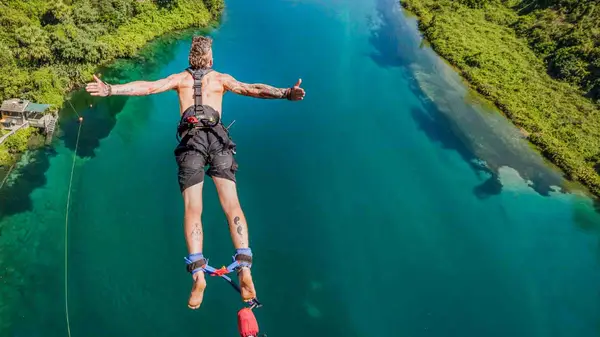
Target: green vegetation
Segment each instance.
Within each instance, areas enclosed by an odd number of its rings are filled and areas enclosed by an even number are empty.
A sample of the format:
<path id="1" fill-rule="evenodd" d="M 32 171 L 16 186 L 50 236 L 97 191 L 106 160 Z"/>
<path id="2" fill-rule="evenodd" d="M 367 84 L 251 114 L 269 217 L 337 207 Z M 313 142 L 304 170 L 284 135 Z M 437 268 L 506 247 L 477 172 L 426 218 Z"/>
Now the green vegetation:
<path id="1" fill-rule="evenodd" d="M 529 46 L 536 39 L 521 37 L 529 31 L 536 31 L 535 25 L 523 16 L 538 15 L 536 10 L 526 15 L 516 9 L 527 7 L 521 2 L 482 0 L 403 0 L 402 4 L 420 18 L 420 27 L 435 50 L 460 70 L 463 75 L 475 89 L 495 103 L 515 124 L 523 129 L 532 143 L 538 146 L 544 155 L 564 170 L 569 178 L 584 183 L 596 194 L 600 194 L 600 108 L 586 97 L 580 87 L 554 79 L 547 73 L 548 65 Z M 561 44 L 557 43 L 554 49 L 556 54 L 561 54 Z M 570 3 L 582 3 L 586 1 L 571 0 Z M 583 68 L 584 64 L 583 58 L 577 63 Z M 561 73 L 567 73 L 563 67 Z M 542 11 L 551 10 L 546 7 Z M 552 2 L 540 0 L 537 2 Z M 564 67 L 569 67 L 565 62 Z"/>
<path id="2" fill-rule="evenodd" d="M 527 39 L 534 52 L 545 60 L 549 72 L 555 78 L 562 79 L 579 86 L 594 100 L 600 100 L 600 2 L 596 0 L 532 0 L 519 2 L 514 8 L 522 14 L 514 24 L 515 29 L 518 35 Z"/>
<path id="3" fill-rule="evenodd" d="M 4 163 L 4 165 L 5 165 L 12 162 L 13 158 L 13 157 L 3 145 L 0 145 L 0 163 Z"/>
<path id="4" fill-rule="evenodd" d="M 224 0 L 58 0 L 54 1 L 38 0 L 8 0 L 0 2 L 0 94 L 0 100 L 11 98 L 24 98 L 35 102 L 52 104 L 52 111 L 61 106 L 67 93 L 90 81 L 95 70 L 119 58 L 130 58 L 149 41 L 168 32 L 193 27 L 204 27 L 219 16 L 224 7 Z M 0 166 L 8 163 L 6 148 L 0 147 Z"/>
<path id="5" fill-rule="evenodd" d="M 37 129 L 33 127 L 28 127 L 19 130 L 5 140 L 4 143 L 0 144 L 0 163 L 4 165 L 10 165 L 14 162 L 15 156 L 19 154 L 28 150 L 30 142 L 29 141 L 32 137 L 34 135 L 38 133 Z"/>
<path id="6" fill-rule="evenodd" d="M 28 127 L 19 130 L 12 135 L 6 139 L 4 143 L 0 145 L 0 149 L 6 149 L 7 152 L 12 153 L 18 153 L 23 152 L 27 150 L 27 146 L 30 136 L 36 133 L 36 129 L 32 127 Z"/>
<path id="7" fill-rule="evenodd" d="M 195 26 L 206 26 L 223 8 L 223 0 L 59 0 L 55 1 L 35 0 L 12 0 L 0 2 L 0 65 L 3 70 L 0 74 L 0 98 L 18 97 L 60 106 L 65 94 L 77 86 L 89 81 L 94 70 L 118 58 L 130 57 L 148 41 L 167 32 Z"/>

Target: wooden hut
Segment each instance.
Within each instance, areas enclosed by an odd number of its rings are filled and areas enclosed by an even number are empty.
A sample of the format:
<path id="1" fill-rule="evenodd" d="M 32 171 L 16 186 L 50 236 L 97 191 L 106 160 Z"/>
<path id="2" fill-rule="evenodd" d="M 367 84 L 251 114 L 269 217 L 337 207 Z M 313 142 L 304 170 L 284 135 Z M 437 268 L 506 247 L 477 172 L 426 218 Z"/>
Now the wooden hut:
<path id="1" fill-rule="evenodd" d="M 2 102 L 0 109 L 0 121 L 4 127 L 9 128 L 21 125 L 28 121 L 31 126 L 42 128 L 45 128 L 48 123 L 53 117 L 52 115 L 46 113 L 50 106 L 49 104 L 40 104 L 31 102 L 27 100 L 17 99 L 10 99 Z"/>

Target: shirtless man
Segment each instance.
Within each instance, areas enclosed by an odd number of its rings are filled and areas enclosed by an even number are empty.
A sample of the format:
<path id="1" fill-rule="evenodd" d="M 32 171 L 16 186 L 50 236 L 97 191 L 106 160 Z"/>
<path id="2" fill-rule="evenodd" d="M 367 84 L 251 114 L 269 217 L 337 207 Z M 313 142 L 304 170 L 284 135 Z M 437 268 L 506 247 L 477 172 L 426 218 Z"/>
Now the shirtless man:
<path id="1" fill-rule="evenodd" d="M 206 285 L 205 272 L 206 261 L 202 253 L 203 237 L 201 221 L 204 168 L 208 166 L 206 174 L 212 178 L 215 184 L 221 204 L 228 221 L 232 240 L 236 251 L 234 258 L 238 263 L 236 267 L 241 287 L 241 296 L 244 301 L 250 301 L 257 297 L 250 270 L 252 259 L 246 220 L 238 199 L 235 176 L 237 164 L 234 158 L 235 146 L 220 121 L 223 95 L 228 91 L 241 95 L 266 99 L 286 99 L 295 101 L 304 99 L 305 92 L 300 86 L 300 78 L 292 88 L 277 88 L 264 84 L 249 84 L 240 82 L 230 75 L 213 71 L 212 38 L 196 35 L 192 41 L 189 57 L 190 67 L 184 71 L 156 81 L 136 81 L 119 85 L 106 84 L 94 75 L 95 82 L 87 83 L 86 90 L 93 96 L 119 95 L 138 96 L 156 94 L 171 90 L 178 92 L 181 118 L 178 136 L 183 137 L 174 152 L 179 171 L 178 176 L 184 204 L 184 231 L 189 254 L 187 268 L 194 280 L 188 304 L 192 310 L 200 307 Z"/>

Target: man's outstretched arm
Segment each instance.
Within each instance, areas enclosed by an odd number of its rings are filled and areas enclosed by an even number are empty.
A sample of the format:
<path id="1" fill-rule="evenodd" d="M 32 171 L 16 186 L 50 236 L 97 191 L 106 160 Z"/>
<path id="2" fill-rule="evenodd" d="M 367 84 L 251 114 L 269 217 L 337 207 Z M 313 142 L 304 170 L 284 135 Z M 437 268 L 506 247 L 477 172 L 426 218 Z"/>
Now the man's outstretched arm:
<path id="1" fill-rule="evenodd" d="M 266 99 L 280 99 L 285 98 L 291 100 L 302 100 L 305 95 L 304 89 L 300 88 L 301 80 L 298 80 L 295 86 L 288 88 L 278 88 L 264 84 L 249 84 L 238 81 L 230 75 L 224 75 L 224 86 L 227 91 L 230 91 L 240 95 Z"/>
<path id="2" fill-rule="evenodd" d="M 155 81 L 136 81 L 124 84 L 114 85 L 106 84 L 94 75 L 95 82 L 89 83 L 87 84 L 86 89 L 92 96 L 106 96 L 115 95 L 138 96 L 144 96 L 159 93 L 176 88 L 178 85 L 180 80 L 179 76 L 175 74 L 163 79 Z"/>

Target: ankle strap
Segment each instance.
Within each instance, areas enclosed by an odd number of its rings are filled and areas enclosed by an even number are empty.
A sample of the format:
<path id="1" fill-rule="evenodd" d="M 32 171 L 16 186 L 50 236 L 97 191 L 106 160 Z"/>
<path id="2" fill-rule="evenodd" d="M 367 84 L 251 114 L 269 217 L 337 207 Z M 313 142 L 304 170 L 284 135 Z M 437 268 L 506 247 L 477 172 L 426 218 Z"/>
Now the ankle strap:
<path id="1" fill-rule="evenodd" d="M 252 266 L 253 256 L 251 248 L 241 248 L 237 249 L 235 254 L 233 257 L 233 263 L 226 268 L 230 271 L 238 271 L 242 268 L 246 267 L 251 268 Z"/>
<path id="2" fill-rule="evenodd" d="M 208 263 L 208 260 L 204 257 L 202 253 L 194 253 L 196 254 L 191 254 L 187 257 L 183 259 L 185 259 L 187 264 L 186 267 L 187 271 L 193 275 L 197 272 L 201 271 L 205 272 L 206 270 L 205 269 Z"/>

